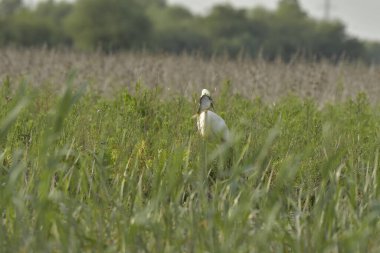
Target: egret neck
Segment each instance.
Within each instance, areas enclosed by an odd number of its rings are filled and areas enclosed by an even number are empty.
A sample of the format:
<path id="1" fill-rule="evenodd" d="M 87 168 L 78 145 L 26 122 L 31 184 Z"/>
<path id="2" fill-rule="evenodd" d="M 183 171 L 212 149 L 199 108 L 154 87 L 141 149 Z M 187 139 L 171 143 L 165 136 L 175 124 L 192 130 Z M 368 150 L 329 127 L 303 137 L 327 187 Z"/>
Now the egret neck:
<path id="1" fill-rule="evenodd" d="M 199 114 L 204 111 L 212 109 L 212 111 L 213 109 L 214 111 L 213 102 L 210 96 L 206 95 L 203 95 L 200 99 L 198 113 Z"/>

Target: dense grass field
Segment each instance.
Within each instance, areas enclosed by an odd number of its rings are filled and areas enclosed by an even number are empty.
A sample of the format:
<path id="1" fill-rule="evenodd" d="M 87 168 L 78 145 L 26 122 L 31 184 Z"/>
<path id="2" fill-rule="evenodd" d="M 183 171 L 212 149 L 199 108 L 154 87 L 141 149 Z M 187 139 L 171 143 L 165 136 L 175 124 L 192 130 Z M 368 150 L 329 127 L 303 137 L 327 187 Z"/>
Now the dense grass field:
<path id="1" fill-rule="evenodd" d="M 216 111 L 224 118 L 236 137 L 231 147 L 205 142 L 197 135 L 195 119 L 191 118 L 197 109 L 198 91 L 184 95 L 174 92 L 169 93 L 161 86 L 146 88 L 144 83 L 129 83 L 127 88 L 120 87 L 113 95 L 100 93 L 90 85 L 76 85 L 75 76 L 51 85 L 30 85 L 28 78 L 4 78 L 0 81 L 0 252 L 379 252 L 380 222 L 379 156 L 380 138 L 380 116 L 378 103 L 369 97 L 374 94 L 360 93 L 332 103 L 297 94 L 279 96 L 270 103 L 259 96 L 254 98 L 238 94 L 239 84 L 223 81 L 214 99 Z M 233 149 L 233 163 L 224 161 Z"/>

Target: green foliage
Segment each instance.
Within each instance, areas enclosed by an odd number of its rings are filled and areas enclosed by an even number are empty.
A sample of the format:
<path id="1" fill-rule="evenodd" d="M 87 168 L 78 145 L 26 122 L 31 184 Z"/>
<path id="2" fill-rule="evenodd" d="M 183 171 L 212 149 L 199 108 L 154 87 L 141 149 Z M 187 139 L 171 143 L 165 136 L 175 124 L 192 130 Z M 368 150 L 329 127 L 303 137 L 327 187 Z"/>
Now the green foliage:
<path id="1" fill-rule="evenodd" d="M 23 5 L 23 1 L 21 0 L 3 0 L 1 1 L 0 2 L 0 17 L 7 16 L 9 16 L 13 14 L 19 10 L 22 6 Z"/>
<path id="2" fill-rule="evenodd" d="M 236 10 L 228 5 L 221 5 L 213 8 L 210 14 L 202 20 L 201 25 L 203 28 L 205 33 L 212 43 L 212 47 L 213 53 L 220 54 L 226 53 L 232 56 L 237 56 L 241 50 L 247 50 L 247 53 L 251 54 L 252 49 L 254 49 L 254 33 L 252 32 L 251 25 L 246 15 L 245 10 Z"/>
<path id="3" fill-rule="evenodd" d="M 57 2 L 53 0 L 47 0 L 49 1 L 44 1 L 38 4 L 35 11 L 36 15 L 44 18 L 44 22 L 48 24 L 52 27 L 53 38 L 52 45 L 71 45 L 72 41 L 69 35 L 65 33 L 64 26 L 64 21 L 71 12 L 74 7 L 70 4 L 63 1 Z"/>
<path id="4" fill-rule="evenodd" d="M 73 47 L 84 50 L 100 49 L 107 52 L 122 50 L 149 50 L 155 52 L 168 52 L 172 53 L 195 52 L 208 56 L 215 55 L 261 57 L 268 60 L 280 58 L 286 61 L 300 55 L 305 58 L 338 60 L 342 58 L 377 63 L 378 54 L 375 46 L 366 46 L 364 42 L 347 35 L 344 25 L 338 21 L 321 21 L 309 17 L 297 0 L 280 0 L 276 10 L 268 10 L 262 7 L 250 9 L 236 9 L 229 5 L 216 5 L 207 15 L 199 16 L 180 6 L 169 5 L 163 0 L 124 0 L 79 0 L 74 2 L 54 1 L 40 1 L 34 8 L 26 7 L 21 0 L 1 0 L 0 5 L 0 46 L 14 45 L 27 47 L 44 45 Z"/>
<path id="5" fill-rule="evenodd" d="M 367 58 L 370 59 L 371 59 L 372 63 L 380 63 L 380 43 L 378 42 L 373 42 L 369 43 L 365 43 L 367 44 L 365 45 L 367 50 L 366 50 L 368 55 Z"/>
<path id="6" fill-rule="evenodd" d="M 205 53 L 207 53 L 209 49 L 209 43 L 207 39 L 194 24 L 196 22 L 196 18 L 185 8 L 178 6 L 172 6 L 164 7 L 155 5 L 150 7 L 146 10 L 148 15 L 154 28 L 153 37 L 151 43 L 147 45 L 153 49 L 151 50 L 178 53 L 186 51 L 199 51 Z"/>
<path id="7" fill-rule="evenodd" d="M 232 84 L 227 81 L 219 97 L 214 97 L 217 112 L 222 115 L 237 137 L 232 147 L 234 154 L 232 163 L 228 165 L 222 158 L 229 152 L 214 145 L 205 145 L 196 132 L 193 114 L 196 106 L 178 94 L 164 100 L 160 88 L 148 90 L 137 84 L 134 91 L 121 90 L 114 98 L 101 97 L 90 90 L 86 92 L 68 87 L 59 94 L 40 89 L 20 87 L 20 91 L 15 91 L 16 81 L 6 78 L 0 87 L 0 246 L 0 252 L 204 252 L 340 252 L 377 252 L 379 248 L 379 176 L 379 144 L 380 116 L 377 105 L 371 105 L 364 93 L 349 101 L 318 107 L 314 101 L 291 96 L 284 97 L 275 104 L 267 105 L 259 99 L 250 100 L 238 95 L 231 95 Z M 228 173 L 211 183 L 207 176 L 209 170 Z"/>
<path id="8" fill-rule="evenodd" d="M 5 6 L 0 6 L 0 10 L 3 8 L 13 8 L 12 12 L 6 11 L 11 14 L 3 16 L 0 15 L 0 45 L 14 45 L 27 47 L 36 46 L 54 46 L 67 44 L 71 43 L 70 38 L 63 32 L 63 20 L 71 10 L 71 5 L 66 3 L 55 3 L 52 1 L 43 2 L 39 3 L 35 9 L 29 9 L 22 6 L 20 1 L 4 1 Z M 11 2 L 14 5 L 8 6 Z M 14 2 L 18 2 L 17 6 Z"/>
<path id="9" fill-rule="evenodd" d="M 73 10 L 66 21 L 67 29 L 69 34 L 74 40 L 76 47 L 84 49 L 93 49 L 100 48 L 106 50 L 113 50 L 123 48 L 133 48 L 140 47 L 141 42 L 148 39 L 150 30 L 150 24 L 148 19 L 144 14 L 142 7 L 134 0 L 78 0 Z"/>
<path id="10" fill-rule="evenodd" d="M 26 9 L 21 10 L 11 18 L 10 23 L 11 27 L 9 28 L 10 32 L 10 42 L 14 42 L 14 44 L 22 46 L 52 45 L 55 41 L 54 40 L 54 27 L 52 23 L 46 22 L 45 18 L 41 17 L 30 11 Z"/>

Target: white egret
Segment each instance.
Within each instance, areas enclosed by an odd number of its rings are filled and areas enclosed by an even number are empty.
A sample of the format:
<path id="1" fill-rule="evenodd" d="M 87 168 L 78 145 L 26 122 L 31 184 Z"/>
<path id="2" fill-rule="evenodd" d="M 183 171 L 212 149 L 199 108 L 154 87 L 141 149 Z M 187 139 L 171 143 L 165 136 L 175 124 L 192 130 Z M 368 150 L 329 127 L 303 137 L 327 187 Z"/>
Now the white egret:
<path id="1" fill-rule="evenodd" d="M 228 169 L 232 167 L 233 156 L 232 141 L 231 135 L 229 130 L 224 120 L 217 114 L 212 110 L 214 110 L 213 101 L 211 97 L 210 93 L 207 89 L 203 89 L 200 97 L 199 104 L 199 108 L 197 114 L 197 127 L 200 134 L 203 138 L 209 142 L 218 143 L 216 144 L 224 143 L 216 149 L 215 149 L 211 155 L 211 159 L 209 161 L 206 142 L 203 142 L 204 158 L 205 163 L 204 168 L 204 173 L 206 173 L 208 179 L 213 182 L 218 178 L 225 178 L 228 174 Z M 208 165 L 212 161 L 218 157 L 226 162 L 225 164 L 227 167 L 216 169 L 213 165 L 210 169 Z"/>
<path id="2" fill-rule="evenodd" d="M 217 114 L 213 110 L 214 108 L 212 99 L 210 93 L 207 89 L 203 89 L 201 95 L 199 103 L 199 108 L 197 114 L 197 126 L 201 136 L 205 138 L 205 139 L 217 141 L 228 142 L 230 141 L 230 133 L 228 128 L 224 120 Z"/>

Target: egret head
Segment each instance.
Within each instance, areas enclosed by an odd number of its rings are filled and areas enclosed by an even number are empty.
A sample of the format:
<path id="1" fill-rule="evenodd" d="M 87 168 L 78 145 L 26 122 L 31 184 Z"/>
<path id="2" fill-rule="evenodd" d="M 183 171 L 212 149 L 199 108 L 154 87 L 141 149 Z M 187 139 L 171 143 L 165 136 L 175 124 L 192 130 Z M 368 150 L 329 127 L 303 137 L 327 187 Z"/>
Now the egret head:
<path id="1" fill-rule="evenodd" d="M 201 93 L 199 105 L 198 113 L 202 113 L 200 112 L 204 111 L 212 109 L 210 108 L 214 109 L 213 104 L 213 103 L 209 90 L 205 89 L 203 89 Z"/>
<path id="2" fill-rule="evenodd" d="M 209 90 L 205 89 L 203 89 L 201 93 L 201 97 L 200 95 L 201 99 L 203 96 L 208 96 L 210 99 L 211 97 Z"/>

